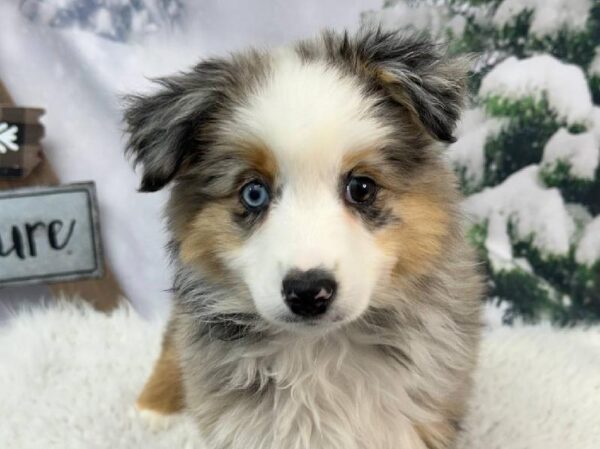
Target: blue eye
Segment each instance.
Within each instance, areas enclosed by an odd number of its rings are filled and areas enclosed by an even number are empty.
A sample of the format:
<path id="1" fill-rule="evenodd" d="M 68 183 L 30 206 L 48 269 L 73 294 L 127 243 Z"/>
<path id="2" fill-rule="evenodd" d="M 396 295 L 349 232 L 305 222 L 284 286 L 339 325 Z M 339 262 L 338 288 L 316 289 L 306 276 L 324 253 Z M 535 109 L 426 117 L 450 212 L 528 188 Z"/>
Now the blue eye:
<path id="1" fill-rule="evenodd" d="M 263 184 L 257 181 L 252 181 L 242 187 L 241 192 L 241 199 L 245 206 L 250 209 L 262 209 L 266 207 L 269 203 L 270 199 L 269 193 L 267 187 Z"/>

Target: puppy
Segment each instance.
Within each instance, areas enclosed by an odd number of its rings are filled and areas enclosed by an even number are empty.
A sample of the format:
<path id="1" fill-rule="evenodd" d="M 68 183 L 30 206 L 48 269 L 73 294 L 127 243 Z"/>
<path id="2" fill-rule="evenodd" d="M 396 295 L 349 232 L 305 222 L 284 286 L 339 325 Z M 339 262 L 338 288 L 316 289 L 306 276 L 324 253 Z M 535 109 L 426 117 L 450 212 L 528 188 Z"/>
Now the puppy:
<path id="1" fill-rule="evenodd" d="M 320 37 L 271 52 L 252 50 L 227 57 L 205 60 L 188 71 L 159 80 L 161 87 L 155 94 L 131 97 L 126 119 L 129 135 L 128 150 L 143 168 L 141 191 L 155 191 L 173 183 L 166 215 L 171 239 L 170 250 L 175 266 L 174 305 L 160 360 L 137 405 L 141 408 L 166 415 L 184 409 L 196 419 L 210 449 L 439 449 L 452 447 L 464 411 L 480 333 L 481 280 L 475 268 L 474 255 L 464 241 L 456 182 L 444 160 L 441 143 L 453 141 L 452 133 L 463 102 L 467 62 L 446 57 L 438 47 L 424 38 L 364 29 L 353 36 L 325 31 Z"/>

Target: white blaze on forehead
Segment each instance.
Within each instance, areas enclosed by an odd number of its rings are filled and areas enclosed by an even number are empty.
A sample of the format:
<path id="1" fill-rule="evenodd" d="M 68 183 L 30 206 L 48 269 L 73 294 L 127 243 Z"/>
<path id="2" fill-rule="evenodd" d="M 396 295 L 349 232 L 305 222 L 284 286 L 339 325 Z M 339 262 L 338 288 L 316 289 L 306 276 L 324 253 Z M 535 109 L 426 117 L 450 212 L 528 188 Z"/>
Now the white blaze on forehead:
<path id="1" fill-rule="evenodd" d="M 291 49 L 279 53 L 274 57 L 271 74 L 267 80 L 234 115 L 235 124 L 239 127 L 236 132 L 245 132 L 265 143 L 276 156 L 283 171 L 307 161 L 312 165 L 318 160 L 323 168 L 327 162 L 337 162 L 345 152 L 367 148 L 382 142 L 390 130 L 374 116 L 374 99 L 365 96 L 358 81 L 323 62 L 303 62 Z"/>
<path id="2" fill-rule="evenodd" d="M 240 272 L 250 291 L 257 309 L 264 317 L 275 321 L 290 313 L 281 297 L 282 281 L 289 270 L 325 269 L 333 273 L 338 284 L 335 304 L 328 313 L 348 319 L 356 318 L 365 310 L 377 281 L 390 262 L 376 244 L 372 235 L 347 209 L 340 195 L 341 162 L 344 154 L 381 146 L 391 131 L 374 112 L 376 99 L 364 95 L 359 81 L 322 62 L 303 62 L 290 50 L 274 56 L 271 76 L 234 112 L 231 130 L 238 138 L 261 142 L 274 154 L 277 162 L 277 177 L 281 193 L 270 209 L 266 218 L 254 231 L 244 244 L 229 254 L 228 261 L 232 269 Z M 325 297 L 332 292 L 320 291 L 318 297 Z"/>

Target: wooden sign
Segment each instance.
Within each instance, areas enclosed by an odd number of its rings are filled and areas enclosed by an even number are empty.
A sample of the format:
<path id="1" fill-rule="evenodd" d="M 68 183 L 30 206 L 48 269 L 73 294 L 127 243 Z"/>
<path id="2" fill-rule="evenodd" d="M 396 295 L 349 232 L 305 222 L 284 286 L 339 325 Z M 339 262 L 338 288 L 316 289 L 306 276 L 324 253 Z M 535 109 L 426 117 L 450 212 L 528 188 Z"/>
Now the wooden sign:
<path id="1" fill-rule="evenodd" d="M 124 297 L 123 292 L 116 277 L 106 261 L 104 267 L 104 276 L 98 279 L 94 278 L 72 281 L 49 283 L 48 287 L 54 297 L 59 298 L 76 300 L 81 298 L 90 303 L 97 309 L 103 311 L 109 311 L 117 307 Z M 0 177 L 0 191 L 37 186 L 54 186 L 61 183 L 49 160 L 44 159 L 44 152 L 40 152 L 42 160 L 32 171 L 30 175 L 25 178 L 21 177 L 4 178 Z M 0 108 L 14 107 L 15 103 L 7 89 L 0 78 Z M 2 287 L 0 287 L 0 300 L 3 294 Z M 58 147 L 53 151 L 61 151 Z"/>
<path id="2" fill-rule="evenodd" d="M 102 257 L 96 196 L 94 182 L 53 187 L 30 188 L 0 191 L 0 286 L 53 282 L 101 277 L 104 271 Z"/>
<path id="3" fill-rule="evenodd" d="M 9 106 L 0 106 L 0 177 L 18 178 L 27 176 L 41 160 L 41 148 L 40 141 L 44 134 L 44 126 L 38 121 L 45 110 L 36 108 L 24 108 Z"/>

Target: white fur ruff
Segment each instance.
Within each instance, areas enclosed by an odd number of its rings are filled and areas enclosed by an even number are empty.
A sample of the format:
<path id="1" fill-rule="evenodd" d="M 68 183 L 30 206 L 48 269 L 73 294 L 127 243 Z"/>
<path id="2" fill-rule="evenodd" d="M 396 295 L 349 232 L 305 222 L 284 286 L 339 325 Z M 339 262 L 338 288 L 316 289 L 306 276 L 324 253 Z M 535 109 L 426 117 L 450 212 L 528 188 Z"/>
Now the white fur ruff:
<path id="1" fill-rule="evenodd" d="M 140 416 L 132 407 L 158 355 L 162 330 L 160 326 L 143 321 L 131 310 L 122 308 L 107 316 L 81 306 L 66 303 L 21 313 L 0 329 L 0 447 L 4 449 L 37 449 L 126 448 L 205 449 L 191 422 L 179 416 L 164 429 Z M 470 412 L 463 425 L 465 430 L 457 449 L 597 449 L 600 445 L 600 328 L 559 330 L 544 325 L 534 327 L 496 328 L 484 334 L 480 364 L 475 376 L 475 389 Z"/>

